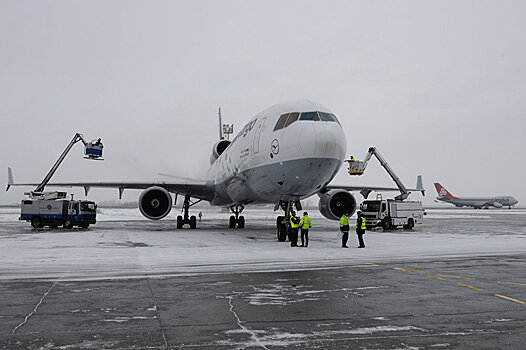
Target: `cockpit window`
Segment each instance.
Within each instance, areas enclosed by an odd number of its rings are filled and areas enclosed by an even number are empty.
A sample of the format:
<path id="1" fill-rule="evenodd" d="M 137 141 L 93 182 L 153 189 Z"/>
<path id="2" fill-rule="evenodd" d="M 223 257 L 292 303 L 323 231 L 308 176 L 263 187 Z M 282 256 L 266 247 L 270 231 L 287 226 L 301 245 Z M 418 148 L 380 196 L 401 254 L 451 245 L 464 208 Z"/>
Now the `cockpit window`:
<path id="1" fill-rule="evenodd" d="M 331 114 L 322 112 L 319 112 L 319 115 L 322 121 L 335 121 Z"/>
<path id="2" fill-rule="evenodd" d="M 284 127 L 286 122 L 289 115 L 290 114 L 284 114 L 282 115 L 281 115 L 277 122 L 275 126 L 274 131 L 276 131 L 283 128 Z"/>
<path id="3" fill-rule="evenodd" d="M 299 114 L 300 113 L 290 113 L 288 118 L 284 127 L 286 127 L 288 126 L 297 120 L 298 120 Z"/>
<path id="4" fill-rule="evenodd" d="M 317 121 L 319 120 L 318 113 L 316 112 L 306 112 L 301 114 L 300 120 L 310 120 Z"/>

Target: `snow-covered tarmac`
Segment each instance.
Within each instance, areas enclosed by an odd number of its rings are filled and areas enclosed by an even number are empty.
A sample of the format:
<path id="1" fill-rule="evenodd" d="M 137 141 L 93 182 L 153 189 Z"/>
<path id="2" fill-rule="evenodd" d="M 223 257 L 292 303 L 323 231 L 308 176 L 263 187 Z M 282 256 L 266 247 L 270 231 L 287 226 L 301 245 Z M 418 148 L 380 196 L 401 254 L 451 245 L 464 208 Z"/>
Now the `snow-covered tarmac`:
<path id="1" fill-rule="evenodd" d="M 217 208 L 203 209 L 203 221 L 198 223 L 198 229 L 175 229 L 176 208 L 164 221 L 150 221 L 143 218 L 137 209 L 99 209 L 98 222 L 87 230 L 42 229 L 34 230 L 26 221 L 18 221 L 19 208 L 1 208 L 0 213 L 0 279 L 25 279 L 30 278 L 67 280 L 142 277 L 147 276 L 212 272 L 296 270 L 345 266 L 367 262 L 387 261 L 511 254 L 526 253 L 526 210 L 520 209 L 507 210 L 429 209 L 424 223 L 409 231 L 401 230 L 386 232 L 380 230 L 370 231 L 365 235 L 366 249 L 353 249 L 357 244 L 355 235 L 350 233 L 350 249 L 342 249 L 337 238 L 338 223 L 324 218 L 315 210 L 309 211 L 314 226 L 310 233 L 309 248 L 291 248 L 287 242 L 277 242 L 275 231 L 275 213 L 270 209 L 247 209 L 244 213 L 248 224 L 244 230 L 227 228 L 228 213 L 222 213 Z"/>

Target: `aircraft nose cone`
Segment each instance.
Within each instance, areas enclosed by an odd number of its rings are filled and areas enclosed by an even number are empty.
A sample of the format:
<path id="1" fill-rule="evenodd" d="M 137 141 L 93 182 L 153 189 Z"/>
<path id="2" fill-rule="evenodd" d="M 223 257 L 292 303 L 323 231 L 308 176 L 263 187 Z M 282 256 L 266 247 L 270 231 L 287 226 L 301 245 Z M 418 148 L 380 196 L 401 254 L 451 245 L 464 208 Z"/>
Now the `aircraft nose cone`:
<path id="1" fill-rule="evenodd" d="M 337 159 L 342 160 L 344 159 L 347 147 L 345 134 L 344 134 L 343 130 L 339 124 L 332 122 L 325 122 L 317 125 L 316 132 L 316 155 L 320 157 Z"/>

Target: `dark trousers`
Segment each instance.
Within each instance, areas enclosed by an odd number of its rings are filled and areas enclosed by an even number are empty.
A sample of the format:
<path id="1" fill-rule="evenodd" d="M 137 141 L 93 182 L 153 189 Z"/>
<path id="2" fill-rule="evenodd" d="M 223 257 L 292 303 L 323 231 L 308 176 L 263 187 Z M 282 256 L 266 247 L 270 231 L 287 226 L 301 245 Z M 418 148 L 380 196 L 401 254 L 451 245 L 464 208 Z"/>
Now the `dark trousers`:
<path id="1" fill-rule="evenodd" d="M 302 246 L 308 246 L 308 229 L 301 229 L 301 240 Z"/>
<path id="2" fill-rule="evenodd" d="M 349 233 L 348 231 L 344 231 L 343 233 L 342 240 L 342 247 L 346 246 L 348 239 Z"/>
<path id="3" fill-rule="evenodd" d="M 292 228 L 291 242 L 291 246 L 297 246 L 298 236 L 298 228 Z"/>
<path id="4" fill-rule="evenodd" d="M 365 245 L 363 240 L 363 236 L 365 232 L 365 230 L 356 230 L 356 233 L 358 237 L 359 245 L 361 247 L 365 247 Z"/>

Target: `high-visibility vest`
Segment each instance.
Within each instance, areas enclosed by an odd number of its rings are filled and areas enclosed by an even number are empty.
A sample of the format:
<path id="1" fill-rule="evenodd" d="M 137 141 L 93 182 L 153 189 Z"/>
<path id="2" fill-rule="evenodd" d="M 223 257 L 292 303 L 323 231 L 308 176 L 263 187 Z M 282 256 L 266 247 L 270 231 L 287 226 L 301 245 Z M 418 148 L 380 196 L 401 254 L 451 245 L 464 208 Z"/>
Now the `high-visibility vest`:
<path id="1" fill-rule="evenodd" d="M 312 227 L 312 223 L 310 218 L 309 217 L 305 215 L 300 221 L 300 227 L 303 229 L 308 229 Z"/>
<path id="2" fill-rule="evenodd" d="M 365 218 L 361 217 L 358 217 L 356 223 L 356 228 L 359 229 L 365 230 L 366 229 Z M 361 219 L 361 223 L 360 225 L 360 221 Z"/>
<path id="3" fill-rule="evenodd" d="M 342 227 L 346 225 L 349 225 L 349 217 L 344 215 L 343 215 L 340 220 L 340 227 Z"/>
<path id="4" fill-rule="evenodd" d="M 297 217 L 291 216 L 290 221 L 291 227 L 293 228 L 297 228 L 299 227 L 299 223 L 297 222 L 299 222 Z"/>

